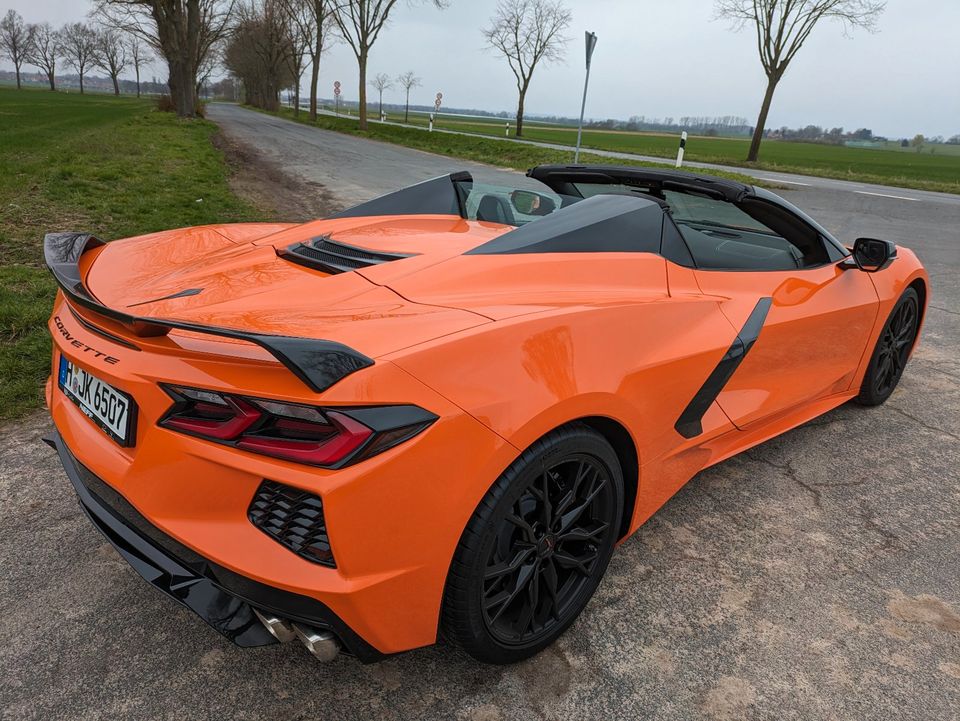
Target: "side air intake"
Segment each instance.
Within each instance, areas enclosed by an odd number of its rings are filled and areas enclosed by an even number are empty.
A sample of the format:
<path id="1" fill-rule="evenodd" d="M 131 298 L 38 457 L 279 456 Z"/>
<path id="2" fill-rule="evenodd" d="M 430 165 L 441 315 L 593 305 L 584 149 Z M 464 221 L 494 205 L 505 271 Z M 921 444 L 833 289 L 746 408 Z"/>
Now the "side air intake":
<path id="1" fill-rule="evenodd" d="M 391 253 L 370 250 L 336 242 L 324 235 L 307 243 L 299 243 L 277 252 L 280 256 L 292 262 L 333 274 L 343 273 L 412 256 L 407 254 Z"/>

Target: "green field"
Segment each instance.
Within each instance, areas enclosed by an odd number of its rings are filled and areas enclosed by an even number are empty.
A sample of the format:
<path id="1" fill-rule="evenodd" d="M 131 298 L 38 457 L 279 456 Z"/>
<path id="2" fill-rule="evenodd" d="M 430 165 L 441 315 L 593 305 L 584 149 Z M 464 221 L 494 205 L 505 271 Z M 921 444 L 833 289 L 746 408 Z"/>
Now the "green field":
<path id="1" fill-rule="evenodd" d="M 153 111 L 150 102 L 102 95 L 83 95 L 0 88 L 0 331 L 0 419 L 12 417 L 41 404 L 40 386 L 49 369 L 49 342 L 45 324 L 56 288 L 42 262 L 42 239 L 44 232 L 60 230 L 87 230 L 106 240 L 175 227 L 233 220 L 255 220 L 255 210 L 235 196 L 227 185 L 228 169 L 221 154 L 209 141 L 217 127 L 205 121 L 178 121 L 174 115 Z"/>
<path id="2" fill-rule="evenodd" d="M 355 135 L 435 153 L 522 171 L 540 164 L 563 164 L 572 162 L 571 151 L 545 148 L 519 143 L 505 143 L 480 135 L 458 135 L 447 133 L 426 133 L 416 127 L 405 127 L 389 123 L 369 122 L 367 132 L 359 131 L 355 116 L 345 116 L 339 118 L 321 114 L 313 124 L 317 127 Z M 581 162 L 588 163 L 662 167 L 661 163 L 614 159 L 581 152 Z M 758 182 L 747 176 L 737 173 L 710 171 L 714 175 L 768 187 L 785 187 L 772 183 Z M 305 111 L 296 116 L 290 108 L 282 108 L 278 113 L 284 117 L 304 123 L 311 124 Z"/>
<path id="3" fill-rule="evenodd" d="M 920 152 L 891 143 L 884 149 L 857 148 L 822 144 L 766 140 L 761 148 L 760 162 L 753 164 L 744 162 L 750 143 L 749 138 L 727 138 L 690 136 L 685 151 L 686 160 L 827 177 L 945 192 L 960 193 L 960 146 L 925 145 Z M 678 136 L 649 133 L 586 129 L 583 134 L 583 147 L 675 159 L 678 147 Z M 435 124 L 436 128 L 503 137 L 505 119 L 465 118 L 440 114 Z M 528 121 L 524 129 L 524 139 L 573 146 L 576 141 L 576 128 Z M 428 125 L 428 113 L 410 112 L 410 125 L 422 126 Z M 404 115 L 395 111 L 388 114 L 388 120 L 401 122 Z M 511 119 L 511 136 L 516 129 Z"/>

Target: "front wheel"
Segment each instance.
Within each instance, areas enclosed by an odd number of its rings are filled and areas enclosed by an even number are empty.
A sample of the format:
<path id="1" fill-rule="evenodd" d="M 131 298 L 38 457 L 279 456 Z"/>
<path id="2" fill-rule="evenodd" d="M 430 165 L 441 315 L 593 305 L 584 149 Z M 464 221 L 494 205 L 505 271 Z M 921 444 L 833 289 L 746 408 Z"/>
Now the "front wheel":
<path id="1" fill-rule="evenodd" d="M 920 315 L 919 296 L 913 288 L 907 288 L 898 300 L 881 332 L 866 372 L 857 400 L 861 405 L 872 406 L 879 405 L 886 401 L 893 392 L 901 377 L 918 332 Z"/>
<path id="2" fill-rule="evenodd" d="M 480 661 L 498 664 L 512 663 L 528 658 L 552 643 L 578 617 L 596 589 L 608 565 L 617 538 L 623 507 L 623 476 L 615 451 L 603 437 L 584 424 L 573 424 L 549 433 L 523 453 L 500 477 L 480 503 L 463 534 L 452 561 L 444 596 L 441 623 L 442 635 Z"/>

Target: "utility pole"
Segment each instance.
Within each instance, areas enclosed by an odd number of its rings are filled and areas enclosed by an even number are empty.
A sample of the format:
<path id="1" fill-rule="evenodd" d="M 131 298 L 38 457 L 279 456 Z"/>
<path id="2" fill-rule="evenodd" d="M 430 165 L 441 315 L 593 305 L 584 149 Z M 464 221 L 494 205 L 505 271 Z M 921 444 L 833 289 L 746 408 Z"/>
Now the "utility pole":
<path id="1" fill-rule="evenodd" d="M 582 135 L 582 130 L 590 72 L 592 55 L 594 51 L 597 40 L 597 36 L 594 32 L 587 31 L 585 34 L 585 43 L 586 73 L 578 131 L 574 162 L 578 164 Z"/>

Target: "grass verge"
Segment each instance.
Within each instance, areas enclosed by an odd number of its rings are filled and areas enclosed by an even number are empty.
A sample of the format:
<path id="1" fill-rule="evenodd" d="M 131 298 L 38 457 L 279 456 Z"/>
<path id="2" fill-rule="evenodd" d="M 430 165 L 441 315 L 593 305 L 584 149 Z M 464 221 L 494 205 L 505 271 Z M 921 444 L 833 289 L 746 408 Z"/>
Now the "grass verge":
<path id="1" fill-rule="evenodd" d="M 691 136 L 686 144 L 685 159 L 689 161 L 741 167 L 757 170 L 792 173 L 916 189 L 960 194 L 960 150 L 957 146 L 928 144 L 918 150 L 914 148 L 903 149 L 893 142 L 882 148 L 863 148 L 768 139 L 762 145 L 760 162 L 750 163 L 744 161 L 751 141 L 747 138 Z M 672 159 L 677 155 L 678 136 L 658 133 L 584 129 L 582 147 Z M 483 121 L 440 115 L 436 127 L 445 129 L 501 137 L 504 133 L 504 120 Z M 576 127 L 532 123 L 524 126 L 524 139 L 573 146 L 576 139 Z M 429 122 L 426 114 L 410 113 L 410 125 L 424 126 Z"/>
<path id="2" fill-rule="evenodd" d="M 0 420 L 15 417 L 41 404 L 41 386 L 49 371 L 49 339 L 45 326 L 56 288 L 42 262 L 42 239 L 44 232 L 60 230 L 87 230 L 106 240 L 188 225 L 257 219 L 254 209 L 231 193 L 227 181 L 229 171 L 220 152 L 210 143 L 217 126 L 205 121 L 182 121 L 170 114 L 155 112 L 148 101 L 97 95 L 83 95 L 0 88 L 0 331 Z"/>
<path id="3" fill-rule="evenodd" d="M 356 118 L 340 118 L 324 115 L 319 116 L 315 121 L 309 121 L 306 111 L 296 115 L 291 108 L 283 108 L 274 115 L 324 129 L 404 146 L 433 153 L 489 164 L 498 167 L 522 171 L 540 164 L 568 164 L 572 162 L 571 151 L 549 149 L 520 143 L 505 142 L 486 137 L 436 132 L 428 133 L 419 128 L 369 122 L 367 131 L 359 131 Z M 580 163 L 664 168 L 664 163 L 614 159 L 580 151 Z M 783 187 L 772 183 L 764 183 L 745 175 L 721 171 L 710 171 L 710 174 L 746 183 L 768 187 Z"/>

